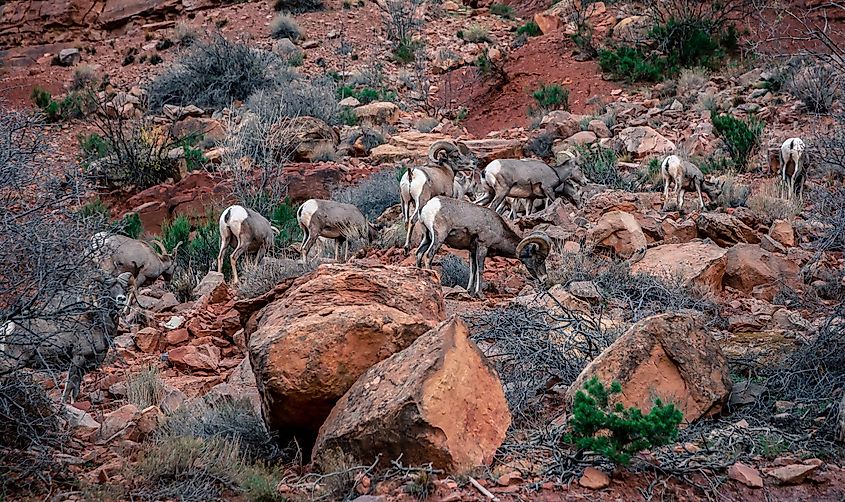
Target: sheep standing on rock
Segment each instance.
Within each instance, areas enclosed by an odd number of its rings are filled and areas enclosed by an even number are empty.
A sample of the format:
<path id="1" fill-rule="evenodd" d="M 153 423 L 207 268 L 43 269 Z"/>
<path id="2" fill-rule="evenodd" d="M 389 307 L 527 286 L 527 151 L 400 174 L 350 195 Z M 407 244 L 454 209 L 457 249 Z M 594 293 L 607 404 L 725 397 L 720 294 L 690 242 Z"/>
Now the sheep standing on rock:
<path id="1" fill-rule="evenodd" d="M 300 227 L 303 231 L 303 242 L 301 248 L 301 254 L 303 262 L 307 263 L 307 257 L 312 246 L 321 237 L 335 240 L 335 259 L 340 260 L 340 246 L 345 243 L 343 259 L 345 262 L 348 257 L 350 241 L 359 241 L 365 239 L 370 243 L 377 238 L 377 231 L 356 206 L 335 201 L 318 199 L 310 199 L 301 205 L 297 211 L 297 219 Z"/>
<path id="2" fill-rule="evenodd" d="M 482 297 L 482 280 L 486 256 L 500 256 L 520 259 L 532 276 L 542 282 L 547 278 L 545 262 L 551 248 L 551 241 L 545 233 L 535 232 L 523 238 L 507 225 L 502 216 L 491 209 L 461 200 L 444 197 L 434 197 L 423 207 L 420 218 L 425 230 L 423 239 L 416 252 L 416 263 L 418 267 L 430 268 L 432 260 L 439 249 L 444 243 L 453 248 L 470 251 L 470 276 L 467 290 L 472 296 Z"/>
<path id="3" fill-rule="evenodd" d="M 807 150 L 806 145 L 802 139 L 796 137 L 785 140 L 780 149 L 780 171 L 781 197 L 790 200 L 797 195 L 799 200 L 803 200 L 804 183 L 806 178 Z"/>
<path id="4" fill-rule="evenodd" d="M 231 252 L 230 260 L 234 285 L 239 282 L 237 270 L 237 260 L 245 253 L 256 253 L 256 263 L 260 263 L 268 250 L 272 249 L 275 237 L 279 234 L 279 230 L 272 226 L 266 218 L 253 210 L 237 205 L 233 205 L 224 210 L 219 219 L 219 227 L 221 240 L 219 253 L 217 259 L 217 272 L 222 274 L 223 256 L 226 250 L 230 245 L 235 244 L 235 249 Z"/>
<path id="5" fill-rule="evenodd" d="M 682 159 L 675 155 L 670 155 L 661 163 L 661 173 L 664 187 L 663 188 L 664 210 L 668 202 L 670 184 L 674 181 L 678 211 L 683 205 L 685 192 L 692 189 L 696 189 L 701 210 L 705 209 L 702 193 L 703 190 L 709 197 L 711 202 L 715 202 L 721 193 L 721 187 L 704 179 L 704 176 L 700 169 L 690 162 Z"/>

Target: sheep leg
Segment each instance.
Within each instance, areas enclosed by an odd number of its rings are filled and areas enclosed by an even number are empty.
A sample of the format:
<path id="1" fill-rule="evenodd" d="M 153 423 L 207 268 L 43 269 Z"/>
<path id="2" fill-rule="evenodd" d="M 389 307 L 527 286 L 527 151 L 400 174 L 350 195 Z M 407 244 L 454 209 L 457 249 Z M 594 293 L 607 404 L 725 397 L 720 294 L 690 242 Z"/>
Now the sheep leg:
<path id="1" fill-rule="evenodd" d="M 678 211 L 682 211 L 685 193 L 685 189 L 682 187 L 678 189 L 677 196 L 677 203 Z"/>
<path id="2" fill-rule="evenodd" d="M 315 232 L 311 232 L 310 230 L 306 232 L 307 237 L 303 242 L 301 248 L 302 262 L 307 264 L 307 258 L 310 250 L 318 239 L 319 235 Z"/>
<path id="3" fill-rule="evenodd" d="M 504 205 L 508 192 L 506 191 L 497 194 L 492 201 L 487 207 L 494 209 L 498 214 L 503 214 Z"/>
<path id="4" fill-rule="evenodd" d="M 704 212 L 705 206 L 703 200 L 701 188 L 701 183 L 700 181 L 696 181 L 695 186 L 700 205 L 700 210 Z"/>
<path id="5" fill-rule="evenodd" d="M 423 237 L 416 251 L 416 265 L 418 268 L 422 268 L 422 260 L 424 252 L 431 243 L 430 230 L 425 226 L 423 226 L 424 230 Z"/>
<path id="6" fill-rule="evenodd" d="M 223 262 L 223 258 L 226 250 L 229 246 L 231 234 L 227 227 L 225 227 L 225 231 L 221 233 L 221 238 L 220 249 L 217 258 L 217 272 L 222 274 Z"/>
<path id="7" fill-rule="evenodd" d="M 434 257 L 438 251 L 442 243 L 441 240 L 437 234 L 436 230 L 433 230 L 430 244 L 426 253 L 424 267 L 430 269 Z"/>
<path id="8" fill-rule="evenodd" d="M 475 283 L 475 279 L 477 272 L 477 263 L 475 259 L 475 250 L 471 244 L 469 260 L 469 270 L 470 268 L 468 283 L 466 287 L 467 291 L 470 295 Z"/>
<path id="9" fill-rule="evenodd" d="M 241 255 L 246 251 L 246 247 L 239 244 L 237 248 L 233 251 L 230 257 L 230 261 L 232 270 L 233 278 L 233 283 L 238 285 L 239 281 L 237 270 L 237 262 Z"/>
<path id="10" fill-rule="evenodd" d="M 411 214 L 406 224 L 406 236 L 405 243 L 403 247 L 406 254 L 410 251 L 410 243 L 413 229 L 415 224 L 417 220 L 416 210 L 413 214 Z"/>
<path id="11" fill-rule="evenodd" d="M 71 362 L 68 372 L 68 376 L 62 397 L 62 403 L 69 404 L 73 404 L 78 396 L 80 390 L 83 374 L 84 358 L 78 355 L 74 355 Z"/>
<path id="12" fill-rule="evenodd" d="M 482 291 L 484 264 L 488 250 L 486 246 L 478 246 L 473 256 L 473 259 L 476 263 L 475 283 L 473 287 L 473 295 L 482 300 L 485 297 Z"/>

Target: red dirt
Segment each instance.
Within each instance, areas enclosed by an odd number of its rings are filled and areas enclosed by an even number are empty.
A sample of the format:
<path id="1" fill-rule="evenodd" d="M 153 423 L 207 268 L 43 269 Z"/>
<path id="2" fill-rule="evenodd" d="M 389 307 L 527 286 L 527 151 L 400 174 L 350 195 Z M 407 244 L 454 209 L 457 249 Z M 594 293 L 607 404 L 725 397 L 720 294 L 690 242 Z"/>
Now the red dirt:
<path id="1" fill-rule="evenodd" d="M 445 77 L 443 81 L 450 79 L 456 106 L 467 106 L 470 115 L 463 124 L 472 135 L 483 137 L 492 131 L 528 126 L 530 120 L 527 114 L 528 107 L 534 104 L 530 93 L 542 83 L 558 83 L 570 90 L 569 105 L 574 113 L 589 113 L 593 108 L 588 102 L 591 98 L 609 96 L 611 90 L 616 89 L 619 85 L 601 79 L 596 61 L 576 61 L 573 57 L 574 45 L 559 32 L 530 39 L 527 44 L 510 53 L 504 68 L 510 80 L 507 84 L 496 88 L 478 80 L 475 68 L 463 68 L 452 72 Z"/>

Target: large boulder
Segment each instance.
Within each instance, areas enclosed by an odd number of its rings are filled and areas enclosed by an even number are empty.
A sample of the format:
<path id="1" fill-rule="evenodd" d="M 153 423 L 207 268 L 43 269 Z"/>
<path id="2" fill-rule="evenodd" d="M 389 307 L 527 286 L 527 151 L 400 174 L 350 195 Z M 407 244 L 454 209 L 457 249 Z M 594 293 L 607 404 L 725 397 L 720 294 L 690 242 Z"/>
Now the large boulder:
<path id="1" fill-rule="evenodd" d="M 763 249 L 758 245 L 750 244 L 737 244 L 726 251 L 727 262 L 722 284 L 749 294 L 754 293 L 755 297 L 769 301 L 773 299 L 781 284 L 798 289 L 801 285 L 799 264 L 779 254 L 775 254 Z"/>
<path id="2" fill-rule="evenodd" d="M 474 343 L 468 339 L 467 327 L 459 318 L 453 317 L 417 339 L 411 346 L 376 365 L 366 372 L 339 401 L 321 428 L 312 457 L 317 462 L 335 449 L 353 457 L 358 464 L 370 464 L 379 454 L 383 467 L 398 457 L 411 466 L 431 462 L 434 467 L 453 472 L 463 472 L 476 466 L 490 464 L 497 449 L 503 441 L 511 419 L 502 385 L 495 371 Z"/>
<path id="3" fill-rule="evenodd" d="M 611 211 L 602 215 L 598 222 L 587 232 L 587 242 L 593 246 L 612 249 L 618 256 L 629 258 L 636 255 L 640 256 L 646 253 L 647 241 L 640 225 L 632 214 L 622 211 Z"/>
<path id="4" fill-rule="evenodd" d="M 389 102 L 375 102 L 357 107 L 354 111 L 356 117 L 362 122 L 371 126 L 389 124 L 395 124 L 399 118 L 399 108 L 395 103 Z"/>
<path id="5" fill-rule="evenodd" d="M 670 279 L 679 278 L 683 280 L 686 285 L 696 287 L 716 295 L 722 288 L 722 281 L 725 271 L 727 260 L 727 251 L 709 241 L 695 240 L 690 242 L 675 244 L 665 244 L 648 249 L 643 259 L 631 266 L 632 273 L 645 273 Z"/>
<path id="6" fill-rule="evenodd" d="M 313 272 L 297 280 L 286 293 L 269 304 L 258 314 L 255 331 L 249 336 L 249 354 L 262 402 L 262 412 L 270 428 L 295 437 L 307 448 L 313 441 L 319 428 L 337 401 L 367 369 L 408 346 L 444 318 L 442 290 L 434 272 L 414 268 L 368 264 L 367 266 L 345 264 L 341 265 L 323 265 Z"/>
<path id="7" fill-rule="evenodd" d="M 307 116 L 301 116 L 288 121 L 284 121 L 271 128 L 269 135 L 271 141 L 280 156 L 286 156 L 293 150 L 294 160 L 309 161 L 317 150 L 321 148 L 336 148 L 339 142 L 339 137 L 336 131 L 329 125 L 318 118 Z"/>
<path id="8" fill-rule="evenodd" d="M 703 416 L 718 412 L 730 393 L 731 383 L 727 361 L 717 341 L 702 328 L 699 319 L 689 314 L 659 314 L 642 320 L 630 328 L 586 367 L 570 387 L 566 395 L 568 402 L 572 401 L 576 392 L 594 375 L 606 385 L 618 380 L 623 391 L 614 398 L 626 407 L 636 407 L 645 412 L 651 409 L 655 398 L 659 398 L 665 403 L 674 403 L 683 414 L 685 421 L 692 422 Z"/>
<path id="9" fill-rule="evenodd" d="M 665 154 L 675 151 L 676 147 L 674 143 L 663 136 L 651 127 L 645 126 L 627 127 L 619 132 L 617 137 L 623 149 L 629 153 L 639 157 L 656 154 Z"/>
<path id="10" fill-rule="evenodd" d="M 104 27 L 111 27 L 126 23 L 133 17 L 142 15 L 151 17 L 156 16 L 162 16 L 168 12 L 176 12 L 181 5 L 181 0 L 107 0 L 99 15 L 98 20 Z"/>
<path id="11" fill-rule="evenodd" d="M 750 227 L 734 216 L 726 213 L 722 213 L 702 212 L 696 219 L 697 230 L 700 236 L 709 238 L 718 245 L 724 247 L 729 247 L 737 243 L 751 243 L 755 244 L 760 242 L 759 235 Z"/>

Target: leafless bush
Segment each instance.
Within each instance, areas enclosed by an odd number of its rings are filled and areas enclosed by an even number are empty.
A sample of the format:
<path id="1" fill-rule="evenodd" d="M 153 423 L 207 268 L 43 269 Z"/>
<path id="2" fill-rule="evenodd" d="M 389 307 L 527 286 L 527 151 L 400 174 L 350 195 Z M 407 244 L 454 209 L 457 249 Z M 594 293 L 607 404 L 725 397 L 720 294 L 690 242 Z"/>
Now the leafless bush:
<path id="1" fill-rule="evenodd" d="M 839 79 L 833 67 L 822 64 L 811 64 L 798 71 L 789 87 L 791 94 L 802 102 L 809 111 L 815 113 L 827 113 L 832 109 L 834 102 L 840 95 Z"/>
<path id="2" fill-rule="evenodd" d="M 41 156 L 45 146 L 43 126 L 40 117 L 27 112 L 13 111 L 0 102 L 0 270 L 0 327 L 9 322 L 34 329 L 22 330 L 14 348 L 7 342 L 0 354 L 0 483 L 3 491 L 48 490 L 59 481 L 49 463 L 60 441 L 53 421 L 59 417 L 49 398 L 20 365 L 23 361 L 15 358 L 21 350 L 51 352 L 57 347 L 48 345 L 51 338 L 37 327 L 46 322 L 83 338 L 106 326 L 105 313 L 98 306 L 106 292 L 89 263 L 86 248 L 91 232 L 97 230 L 74 218 L 87 187 L 73 169 L 64 174 L 51 169 Z M 59 372 L 69 369 L 69 360 L 60 365 L 50 361 L 45 367 L 57 381 Z M 81 314 L 87 316 L 88 323 L 79 323 Z"/>
<path id="3" fill-rule="evenodd" d="M 680 277 L 659 277 L 643 273 L 633 274 L 627 262 L 616 262 L 585 253 L 561 253 L 553 256 L 550 277 L 551 282 L 566 285 L 576 281 L 592 281 L 610 306 L 616 306 L 628 322 L 633 323 L 655 314 L 690 310 L 707 313 L 710 322 L 716 324 L 720 322 L 718 306 L 695 288 L 684 284 Z"/>
<path id="4" fill-rule="evenodd" d="M 101 104 L 98 112 L 90 117 L 91 122 L 97 129 L 102 140 L 102 151 L 98 151 L 93 157 L 86 158 L 87 174 L 98 184 L 107 188 L 115 188 L 133 186 L 141 190 L 179 176 L 179 161 L 169 157 L 168 153 L 180 144 L 181 139 L 173 136 L 170 128 L 164 128 L 156 124 L 151 117 L 128 117 Z"/>
<path id="5" fill-rule="evenodd" d="M 12 500 L 21 495 L 40 493 L 49 490 L 51 484 L 58 481 L 70 481 L 66 468 L 54 459 L 54 453 L 65 446 L 70 438 L 70 434 L 62 426 L 63 411 L 58 409 L 41 385 L 34 381 L 31 372 L 19 371 L 12 375 L 0 376 L 0 498 Z"/>
<path id="6" fill-rule="evenodd" d="M 244 112 L 230 117 L 227 127 L 227 134 L 220 144 L 224 151 L 220 168 L 230 173 L 232 178 L 232 195 L 240 204 L 253 209 L 262 214 L 270 214 L 278 203 L 283 200 L 287 194 L 287 181 L 281 171 L 284 162 L 291 158 L 298 146 L 295 140 L 298 131 L 295 120 L 284 116 L 276 110 L 262 115 L 250 112 Z"/>
<path id="7" fill-rule="evenodd" d="M 290 39 L 292 41 L 296 41 L 302 36 L 300 28 L 293 17 L 284 14 L 280 14 L 274 18 L 270 24 L 270 30 L 272 37 L 277 39 L 286 38 Z"/>
<path id="8" fill-rule="evenodd" d="M 396 45 L 409 42 L 418 29 L 422 21 L 419 14 L 419 9 L 425 0 L 380 0 L 376 3 L 380 11 L 387 38 Z"/>
<path id="9" fill-rule="evenodd" d="M 167 104 L 182 106 L 192 104 L 205 108 L 219 109 L 228 106 L 235 100 L 244 100 L 257 90 L 272 87 L 276 82 L 278 73 L 284 75 L 285 63 L 276 55 L 270 52 L 251 48 L 245 43 L 229 41 L 220 34 L 213 34 L 209 41 L 196 41 L 176 63 L 152 81 L 148 88 L 151 110 L 157 111 Z"/>
<path id="10" fill-rule="evenodd" d="M 459 257 L 449 254 L 440 261 L 440 266 L 442 271 L 441 276 L 441 285 L 448 287 L 452 287 L 457 286 L 466 287 L 469 281 L 469 267 L 468 263 Z"/>
<path id="11" fill-rule="evenodd" d="M 721 193 L 715 202 L 718 206 L 726 208 L 733 208 L 745 206 L 748 200 L 751 191 L 750 187 L 739 183 L 734 175 L 730 174 L 724 176 Z"/>
<path id="12" fill-rule="evenodd" d="M 778 196 L 778 185 L 777 180 L 771 180 L 761 184 L 759 190 L 747 198 L 747 207 L 769 222 L 779 219 L 788 219 L 793 217 L 801 211 L 795 201 L 787 200 Z"/>
<path id="13" fill-rule="evenodd" d="M 278 259 L 267 257 L 260 264 L 249 263 L 240 274 L 239 294 L 245 298 L 253 298 L 261 295 L 271 290 L 285 279 L 302 276 L 313 269 L 313 264 L 304 264 L 300 261 L 286 258 Z"/>
<path id="14" fill-rule="evenodd" d="M 835 125 L 829 129 L 829 132 L 825 134 L 817 134 L 813 139 L 813 158 L 818 161 L 816 167 L 823 171 L 824 176 L 832 181 L 841 183 L 845 178 L 845 116 L 839 115 L 836 119 Z"/>
<path id="15" fill-rule="evenodd" d="M 309 116 L 318 118 L 330 124 L 337 122 L 338 108 L 335 83 L 329 77 L 321 77 L 310 79 L 292 74 L 285 77 L 276 77 L 283 83 L 257 91 L 251 95 L 247 101 L 247 107 L 258 115 L 279 116 L 288 117 Z"/>
<path id="16" fill-rule="evenodd" d="M 99 86 L 102 77 L 100 76 L 95 68 L 89 65 L 80 65 L 74 70 L 72 83 L 71 84 L 71 91 L 82 91 L 95 89 Z"/>
<path id="17" fill-rule="evenodd" d="M 706 69 L 700 68 L 688 68 L 682 70 L 678 79 L 677 86 L 677 96 L 686 96 L 687 94 L 698 93 L 707 81 L 707 74 Z"/>
<path id="18" fill-rule="evenodd" d="M 472 338 L 494 364 L 504 387 L 506 397 L 516 426 L 536 418 L 542 409 L 541 403 L 553 384 L 567 386 L 573 382 L 588 363 L 613 341 L 614 335 L 602 330 L 598 321 L 568 309 L 547 294 L 526 305 L 515 303 L 486 313 L 466 315 L 466 320 L 472 328 Z"/>
<path id="19" fill-rule="evenodd" d="M 809 215 L 811 220 L 819 223 L 824 230 L 822 236 L 814 244 L 818 251 L 845 251 L 845 188 L 841 187 L 820 187 L 810 192 L 810 199 L 813 205 L 813 209 Z"/>
<path id="20" fill-rule="evenodd" d="M 399 180 L 402 175 L 391 169 L 387 169 L 371 175 L 352 186 L 337 190 L 332 195 L 332 199 L 338 201 L 354 205 L 371 221 L 375 221 L 386 209 L 399 203 Z"/>

